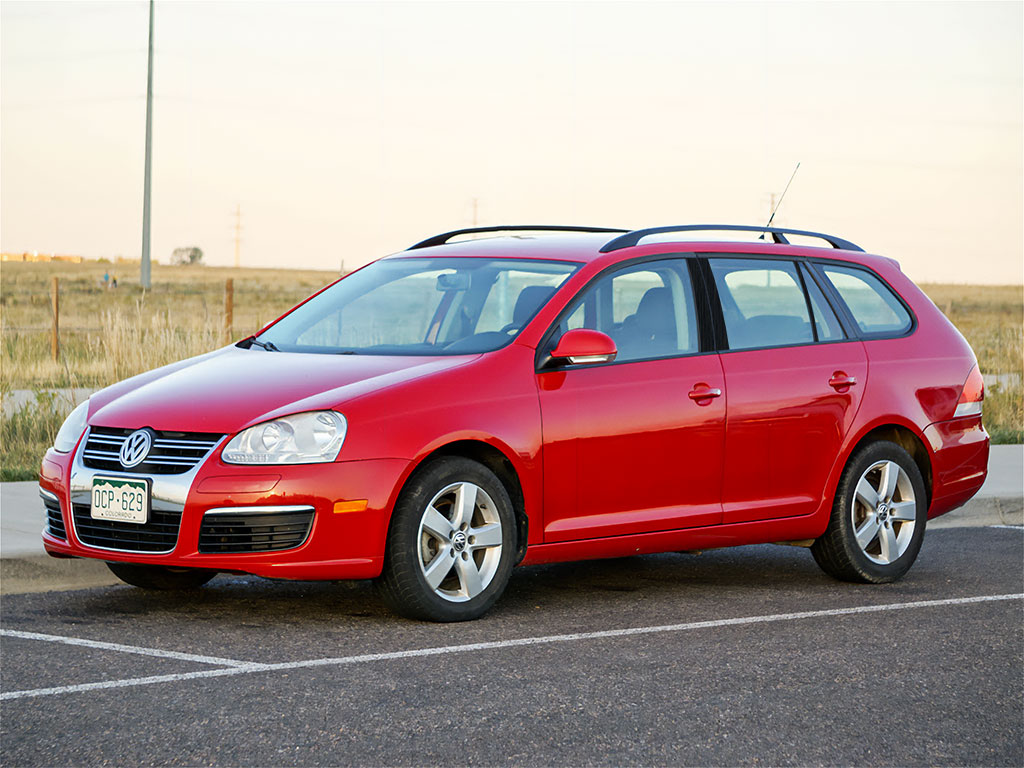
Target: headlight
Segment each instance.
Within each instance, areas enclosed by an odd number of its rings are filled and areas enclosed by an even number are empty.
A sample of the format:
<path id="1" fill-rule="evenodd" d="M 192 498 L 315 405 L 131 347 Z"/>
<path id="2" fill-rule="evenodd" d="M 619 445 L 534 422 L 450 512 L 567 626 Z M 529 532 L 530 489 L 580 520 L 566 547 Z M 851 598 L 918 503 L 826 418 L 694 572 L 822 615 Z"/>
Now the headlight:
<path id="1" fill-rule="evenodd" d="M 60 453 L 68 453 L 73 450 L 87 425 L 88 399 L 75 408 L 64 421 L 57 434 L 54 441 L 53 449 Z"/>
<path id="2" fill-rule="evenodd" d="M 223 462 L 239 464 L 297 464 L 331 462 L 336 459 L 346 436 L 347 423 L 343 415 L 332 411 L 317 411 L 292 415 L 254 426 L 241 432 L 229 441 L 222 453 Z"/>

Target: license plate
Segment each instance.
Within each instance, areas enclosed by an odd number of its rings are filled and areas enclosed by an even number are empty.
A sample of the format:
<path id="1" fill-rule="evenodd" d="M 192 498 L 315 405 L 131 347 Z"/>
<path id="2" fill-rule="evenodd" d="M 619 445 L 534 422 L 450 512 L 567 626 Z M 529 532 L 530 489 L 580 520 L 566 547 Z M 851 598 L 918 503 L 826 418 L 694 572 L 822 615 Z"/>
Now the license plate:
<path id="1" fill-rule="evenodd" d="M 91 510 L 91 518 L 143 524 L 147 522 L 150 505 L 149 483 L 145 480 L 131 480 L 116 478 L 94 477 L 92 485 Z"/>

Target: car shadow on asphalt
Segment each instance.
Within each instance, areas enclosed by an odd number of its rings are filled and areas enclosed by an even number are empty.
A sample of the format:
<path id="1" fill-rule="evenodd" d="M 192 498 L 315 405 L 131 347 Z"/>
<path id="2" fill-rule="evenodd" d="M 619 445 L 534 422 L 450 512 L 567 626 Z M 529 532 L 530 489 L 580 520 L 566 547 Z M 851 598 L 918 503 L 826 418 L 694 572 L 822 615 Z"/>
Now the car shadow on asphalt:
<path id="1" fill-rule="evenodd" d="M 549 611 L 578 613 L 600 608 L 600 612 L 635 607 L 638 601 L 655 604 L 707 598 L 722 592 L 773 590 L 777 593 L 807 593 L 836 584 L 819 571 L 808 551 L 794 548 L 759 546 L 707 552 L 699 555 L 674 553 L 529 566 L 515 569 L 506 592 L 487 617 L 514 617 L 533 613 L 541 607 Z M 293 622 L 306 623 L 311 617 L 391 620 L 371 581 L 316 582 L 271 580 L 247 575 L 221 574 L 201 589 L 175 592 L 155 592 L 122 585 L 33 596 L 36 608 L 26 607 L 28 613 L 71 612 L 76 621 L 133 616 L 186 618 L 190 621 L 231 621 L 286 625 Z"/>

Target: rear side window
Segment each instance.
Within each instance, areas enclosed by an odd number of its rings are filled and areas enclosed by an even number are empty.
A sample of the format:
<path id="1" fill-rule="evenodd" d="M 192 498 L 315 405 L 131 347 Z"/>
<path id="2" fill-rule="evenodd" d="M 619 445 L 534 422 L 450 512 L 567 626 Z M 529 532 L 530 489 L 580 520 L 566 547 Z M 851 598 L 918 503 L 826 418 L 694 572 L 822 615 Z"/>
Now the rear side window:
<path id="1" fill-rule="evenodd" d="M 908 312 L 889 287 L 878 278 L 866 270 L 830 265 L 822 265 L 821 269 L 844 301 L 862 333 L 867 334 L 899 334 L 908 331 L 912 324 L 912 319 Z"/>
<path id="2" fill-rule="evenodd" d="M 716 283 L 726 327 L 730 349 L 745 349 L 811 343 L 814 339 L 806 298 L 794 263 L 783 261 L 728 259 L 710 259 L 709 263 Z"/>
<path id="3" fill-rule="evenodd" d="M 811 304 L 814 318 L 815 330 L 818 341 L 831 341 L 845 339 L 845 334 L 840 323 L 817 283 L 806 266 L 801 266 L 801 271 Z"/>

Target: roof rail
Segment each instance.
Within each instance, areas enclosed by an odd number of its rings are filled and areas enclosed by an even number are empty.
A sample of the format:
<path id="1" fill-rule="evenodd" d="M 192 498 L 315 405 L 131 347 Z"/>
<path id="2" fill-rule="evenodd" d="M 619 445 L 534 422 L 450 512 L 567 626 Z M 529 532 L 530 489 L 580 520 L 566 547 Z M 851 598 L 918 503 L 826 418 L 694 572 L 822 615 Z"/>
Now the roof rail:
<path id="1" fill-rule="evenodd" d="M 680 225 L 634 230 L 613 239 L 600 248 L 600 252 L 604 253 L 637 245 L 642 238 L 652 235 L 675 232 L 688 231 L 744 231 L 770 233 L 775 243 L 790 244 L 785 235 L 798 235 L 819 238 L 826 241 L 832 248 L 863 252 L 862 248 L 844 239 L 816 232 L 784 228 L 735 225 Z"/>
<path id="2" fill-rule="evenodd" d="M 573 232 L 598 233 L 627 233 L 631 231 L 625 229 L 573 226 L 546 225 L 510 225 L 506 226 L 476 227 L 455 230 L 436 235 L 419 242 L 406 250 L 411 250 L 442 245 L 458 235 L 492 232 L 534 231 Z"/>

